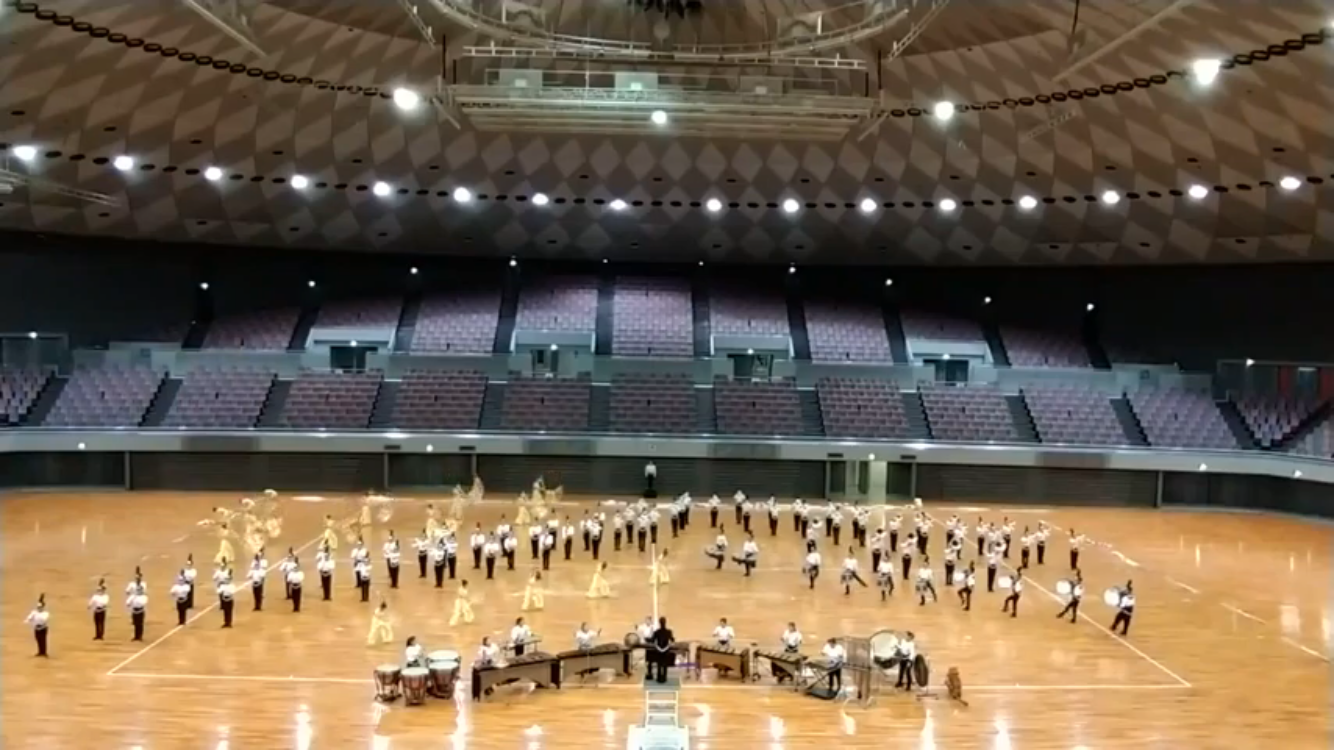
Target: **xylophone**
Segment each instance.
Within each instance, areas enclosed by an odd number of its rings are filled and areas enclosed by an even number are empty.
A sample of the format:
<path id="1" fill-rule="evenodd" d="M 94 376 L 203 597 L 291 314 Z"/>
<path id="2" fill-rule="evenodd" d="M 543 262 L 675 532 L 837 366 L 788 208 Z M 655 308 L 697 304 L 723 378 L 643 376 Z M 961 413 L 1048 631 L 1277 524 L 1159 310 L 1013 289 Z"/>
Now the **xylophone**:
<path id="1" fill-rule="evenodd" d="M 750 673 L 750 649 L 739 649 L 729 646 L 701 644 L 697 649 L 696 658 L 696 675 L 703 669 L 711 667 L 718 669 L 722 673 L 731 673 L 727 676 L 736 676 L 744 681 L 749 679 Z"/>
<path id="2" fill-rule="evenodd" d="M 783 651 L 768 651 L 756 649 L 753 655 L 756 660 L 764 659 L 769 662 L 772 675 L 780 684 L 786 681 L 795 683 L 808 657 L 799 653 Z"/>
<path id="3" fill-rule="evenodd" d="M 560 664 L 556 657 L 546 652 L 536 651 L 516 657 L 505 664 L 491 667 L 474 668 L 472 672 L 472 699 L 479 702 L 483 696 L 491 693 L 495 687 L 523 680 L 531 681 L 541 688 L 560 686 Z"/>
<path id="4" fill-rule="evenodd" d="M 599 644 L 589 649 L 575 649 L 562 652 L 557 656 L 563 678 L 572 675 L 581 677 L 605 669 L 611 669 L 625 676 L 631 674 L 631 655 L 633 651 L 615 643 Z"/>

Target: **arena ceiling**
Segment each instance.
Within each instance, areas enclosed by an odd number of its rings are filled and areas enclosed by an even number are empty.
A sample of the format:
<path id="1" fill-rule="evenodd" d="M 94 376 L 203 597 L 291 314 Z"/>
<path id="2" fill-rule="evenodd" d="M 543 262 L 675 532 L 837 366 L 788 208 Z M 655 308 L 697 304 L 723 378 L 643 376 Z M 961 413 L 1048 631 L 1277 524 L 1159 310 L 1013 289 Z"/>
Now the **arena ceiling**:
<path id="1" fill-rule="evenodd" d="M 707 0 L 701 13 L 668 23 L 617 0 L 419 0 L 415 21 L 399 0 L 198 0 L 239 6 L 252 20 L 247 44 L 227 34 L 177 0 L 5 0 L 0 11 L 0 167 L 0 229 L 239 245 L 505 256 L 678 261 L 914 264 L 1118 264 L 1334 260 L 1334 7 L 1318 0 L 1081 0 L 1053 0 L 901 0 L 881 6 L 874 25 L 865 1 Z M 839 133 L 780 132 L 785 118 L 731 110 L 729 132 L 672 118 L 664 126 L 497 119 L 485 106 L 463 111 L 443 84 L 490 81 L 507 62 L 466 52 L 487 45 L 527 50 L 529 68 L 596 68 L 591 51 L 567 63 L 531 52 L 604 42 L 613 49 L 748 50 L 782 33 L 805 34 L 807 67 L 795 66 L 791 79 L 870 97 L 874 110 Z M 740 69 L 693 60 L 671 69 L 721 81 Z M 392 102 L 395 87 L 406 87 L 437 103 L 404 113 Z M 1206 86 L 1191 71 L 1199 58 L 1222 61 L 1217 79 Z M 541 19 L 495 34 L 503 3 L 506 24 L 526 6 Z M 957 104 L 948 122 L 932 115 L 940 100 Z M 465 24 L 454 5 L 487 18 Z M 136 160 L 128 172 L 113 167 L 122 154 Z M 825 72 L 815 58 L 851 67 Z"/>

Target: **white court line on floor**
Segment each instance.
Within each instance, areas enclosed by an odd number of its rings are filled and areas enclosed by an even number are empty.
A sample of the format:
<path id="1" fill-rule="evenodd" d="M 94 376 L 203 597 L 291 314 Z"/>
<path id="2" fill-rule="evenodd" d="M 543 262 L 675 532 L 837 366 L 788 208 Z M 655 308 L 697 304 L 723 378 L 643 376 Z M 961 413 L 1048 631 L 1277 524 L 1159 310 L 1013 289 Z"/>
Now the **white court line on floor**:
<path id="1" fill-rule="evenodd" d="M 1329 657 L 1325 654 L 1318 652 L 1287 637 L 1283 637 L 1282 641 L 1308 654 L 1328 663 L 1330 661 Z"/>
<path id="2" fill-rule="evenodd" d="M 1189 585 L 1169 577 L 1167 581 L 1172 584 L 1188 591 L 1194 594 L 1199 595 L 1201 592 L 1197 589 Z"/>
<path id="3" fill-rule="evenodd" d="M 1220 606 L 1236 614 L 1260 623 L 1265 625 L 1266 621 L 1261 618 L 1232 605 L 1223 602 Z"/>
<path id="4" fill-rule="evenodd" d="M 108 676 L 122 678 L 141 679 L 219 681 L 264 682 L 353 684 L 373 684 L 374 680 L 366 679 L 289 676 L 237 675 L 218 675 L 162 673 L 119 672 Z"/>
<path id="5" fill-rule="evenodd" d="M 203 608 L 187 619 L 185 626 L 177 625 L 112 668 L 105 675 L 114 676 L 122 669 L 141 657 L 190 624 L 203 617 L 219 607 L 219 603 L 215 601 L 208 606 Z M 319 542 L 323 537 L 322 533 L 294 550 L 298 553 L 302 552 Z"/>

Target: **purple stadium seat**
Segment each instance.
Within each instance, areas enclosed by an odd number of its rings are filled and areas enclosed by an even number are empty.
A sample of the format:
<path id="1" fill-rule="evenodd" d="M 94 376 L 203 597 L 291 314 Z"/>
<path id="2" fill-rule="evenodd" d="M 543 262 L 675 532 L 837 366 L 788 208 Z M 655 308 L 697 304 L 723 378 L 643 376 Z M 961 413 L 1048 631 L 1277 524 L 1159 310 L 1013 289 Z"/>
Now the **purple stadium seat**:
<path id="1" fill-rule="evenodd" d="M 16 368 L 0 367 L 0 426 L 18 424 L 28 413 L 51 377 L 50 370 L 35 368 Z"/>
<path id="2" fill-rule="evenodd" d="M 1128 441 L 1112 406 L 1110 394 L 1076 386 L 1025 387 L 1021 390 L 1041 442 L 1077 445 L 1126 445 Z"/>
<path id="3" fill-rule="evenodd" d="M 689 357 L 693 355 L 693 311 L 691 286 L 686 279 L 621 277 L 616 280 L 613 302 L 614 309 L 612 355 L 648 357 Z"/>
<path id="4" fill-rule="evenodd" d="M 903 310 L 900 316 L 905 337 L 909 339 L 984 344 L 985 338 L 982 328 L 976 321 L 917 310 Z"/>
<path id="5" fill-rule="evenodd" d="M 593 333 L 595 329 L 598 298 L 598 281 L 595 277 L 573 276 L 541 278 L 524 285 L 519 297 L 516 330 L 564 331 Z"/>
<path id="6" fill-rule="evenodd" d="M 1081 336 L 1078 332 L 1027 329 L 1009 326 L 1000 326 L 1000 334 L 1011 365 L 1017 367 L 1048 367 L 1081 368 L 1091 367 L 1087 349 L 1084 344 Z"/>
<path id="7" fill-rule="evenodd" d="M 432 430 L 474 430 L 478 428 L 487 379 L 480 371 L 449 371 L 431 370 L 405 373 L 398 390 L 391 420 L 392 426 L 407 429 Z"/>
<path id="8" fill-rule="evenodd" d="M 767 289 L 721 285 L 716 285 L 710 292 L 710 317 L 712 333 L 716 335 L 743 335 L 790 336 L 790 331 L 787 304 L 781 292 Z"/>
<path id="9" fill-rule="evenodd" d="M 611 431 L 627 433 L 663 433 L 682 434 L 698 431 L 696 397 L 692 379 L 688 375 L 670 374 L 624 374 L 613 377 L 609 397 L 609 425 Z"/>
<path id="10" fill-rule="evenodd" d="M 1209 394 L 1169 389 L 1140 391 L 1128 394 L 1130 403 L 1151 445 L 1161 447 L 1224 449 L 1238 449 L 1236 441 L 1217 406 Z"/>
<path id="11" fill-rule="evenodd" d="M 499 291 L 494 289 L 482 289 L 475 291 L 462 291 L 429 296 L 422 301 L 411 343 L 411 351 L 421 353 L 490 354 L 494 347 L 501 300 Z"/>
<path id="12" fill-rule="evenodd" d="M 1321 424 L 1317 426 L 1289 449 L 1291 453 L 1323 458 L 1334 458 L 1334 416 L 1326 418 Z"/>
<path id="13" fill-rule="evenodd" d="M 134 427 L 140 425 L 164 377 L 164 373 L 145 367 L 130 367 L 108 366 L 100 368 L 76 370 L 69 378 L 57 401 L 44 422 L 45 426 L 72 427 Z"/>
<path id="14" fill-rule="evenodd" d="M 318 312 L 315 327 L 366 327 L 381 328 L 397 326 L 402 312 L 402 298 L 389 298 L 333 301 L 323 304 Z"/>
<path id="15" fill-rule="evenodd" d="M 591 394 L 591 381 L 585 377 L 573 380 L 512 377 L 506 388 L 501 417 L 501 428 L 506 430 L 525 431 L 584 431 L 589 429 L 589 417 Z"/>
<path id="16" fill-rule="evenodd" d="M 812 360 L 818 362 L 892 362 L 892 357 L 882 311 L 872 305 L 811 300 L 805 303 L 805 315 Z"/>
<path id="17" fill-rule="evenodd" d="M 295 380 L 288 395 L 280 422 L 284 427 L 310 429 L 362 429 L 368 427 L 381 383 L 381 374 L 377 372 L 351 373 L 304 371 Z"/>
<path id="18" fill-rule="evenodd" d="M 714 398 L 719 434 L 766 436 L 787 435 L 800 435 L 802 431 L 801 405 L 795 383 L 789 380 L 765 382 L 737 381 L 717 379 L 714 386 Z"/>
<path id="19" fill-rule="evenodd" d="M 291 308 L 225 316 L 215 319 L 209 327 L 202 345 L 203 349 L 231 349 L 279 351 L 288 349 L 300 316 L 299 309 Z"/>
<path id="20" fill-rule="evenodd" d="M 1320 407 L 1323 403 L 1315 399 L 1306 399 L 1254 396 L 1245 396 L 1235 401 L 1239 412 L 1262 447 L 1269 447 L 1281 441 L 1294 431 L 1300 423 Z"/>
<path id="21" fill-rule="evenodd" d="M 272 372 L 245 370 L 219 369 L 215 370 L 194 370 L 187 374 L 163 423 L 163 427 L 219 428 L 250 428 L 256 425 L 275 377 Z"/>
<path id="22" fill-rule="evenodd" d="M 989 386 L 922 386 L 921 395 L 933 436 L 937 440 L 980 442 L 995 442 L 1018 441 L 1018 435 L 1008 406 L 1001 391 Z"/>
<path id="23" fill-rule="evenodd" d="M 875 379 L 823 378 L 816 385 L 826 436 L 833 437 L 873 438 L 880 439 L 907 438 L 911 435 L 900 392 L 894 383 Z"/>

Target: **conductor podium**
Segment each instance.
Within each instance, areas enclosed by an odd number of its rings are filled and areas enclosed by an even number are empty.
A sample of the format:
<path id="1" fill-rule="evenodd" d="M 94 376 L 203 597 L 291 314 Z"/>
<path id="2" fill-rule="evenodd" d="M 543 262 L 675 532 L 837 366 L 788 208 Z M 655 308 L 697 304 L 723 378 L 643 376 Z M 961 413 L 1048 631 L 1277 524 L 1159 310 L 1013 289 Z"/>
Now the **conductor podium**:
<path id="1" fill-rule="evenodd" d="M 644 682 L 645 711 L 642 723 L 631 727 L 627 737 L 627 750 L 689 750 L 689 732 L 679 722 L 680 681 L 678 675 L 669 673 L 667 681 L 662 683 L 646 678 Z"/>

